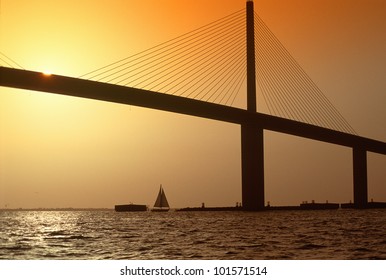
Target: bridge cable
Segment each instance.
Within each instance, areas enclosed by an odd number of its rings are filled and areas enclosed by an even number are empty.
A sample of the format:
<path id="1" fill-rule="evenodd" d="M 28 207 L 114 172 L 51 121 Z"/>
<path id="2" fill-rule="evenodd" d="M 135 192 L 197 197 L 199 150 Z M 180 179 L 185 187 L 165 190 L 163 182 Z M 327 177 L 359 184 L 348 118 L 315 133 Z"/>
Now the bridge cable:
<path id="1" fill-rule="evenodd" d="M 99 72 L 113 66 L 116 67 L 116 65 L 125 62 L 126 60 L 133 59 L 142 55 L 147 55 L 150 53 L 154 52 L 172 45 L 188 36 L 191 36 L 198 32 L 211 28 L 211 26 L 231 19 L 241 15 L 245 9 L 242 9 L 222 18 L 200 27 L 187 33 L 181 35 L 177 37 L 167 41 L 145 50 L 117 61 L 87 73 L 78 78 L 83 78 L 94 79 L 104 73 L 104 72 L 101 73 Z M 111 70 L 106 70 L 107 72 Z"/>
<path id="2" fill-rule="evenodd" d="M 178 72 L 178 77 L 180 78 L 184 76 L 187 77 L 185 80 L 189 78 L 188 74 L 191 74 L 192 71 L 197 70 L 197 68 L 201 68 L 200 67 L 204 61 L 209 59 L 213 54 L 213 50 L 213 46 L 210 50 L 209 48 L 204 49 L 193 56 L 193 55 L 188 57 L 189 59 L 182 60 L 181 62 L 186 63 L 191 63 L 189 68 L 191 69 L 186 73 L 185 73 L 179 70 L 183 70 L 185 65 L 183 65 L 172 72 Z M 172 81 L 171 80 L 168 84 L 163 87 L 160 88 L 159 91 L 163 91 L 166 87 L 172 83 Z M 221 46 L 216 50 L 218 51 L 222 50 L 225 46 Z M 159 83 L 152 88 L 150 89 L 152 90 L 156 87 L 160 85 Z M 195 65 L 197 66 L 193 68 L 194 64 Z M 162 77 L 163 79 L 165 75 L 166 77 L 166 74 Z M 173 74 L 171 73 L 166 73 L 169 74 Z M 175 75 L 174 78 L 176 78 Z"/>
<path id="3" fill-rule="evenodd" d="M 144 51 L 138 54 L 88 73 L 92 73 L 91 79 L 99 78 L 98 81 L 113 82 L 127 86 L 137 87 L 160 92 L 164 90 L 168 93 L 188 97 L 193 96 L 198 99 L 207 101 L 212 100 L 225 100 L 221 95 L 224 91 L 233 96 L 232 105 L 237 95 L 235 85 L 243 84 L 235 81 L 243 75 L 231 75 L 237 71 L 230 70 L 237 68 L 241 70 L 241 65 L 245 63 L 245 14 L 243 10 L 230 15 L 189 33 L 180 36 L 175 40 L 170 40 L 165 44 L 160 44 L 149 52 Z M 231 100 L 227 98 L 226 104 Z"/>
<path id="4" fill-rule="evenodd" d="M 191 39 L 184 41 L 176 46 L 173 47 L 161 52 L 151 56 L 152 57 L 146 57 L 142 60 L 136 63 L 125 68 L 124 70 L 131 69 L 118 77 L 121 77 L 125 75 L 125 74 L 133 72 L 138 70 L 146 66 L 147 65 L 143 63 L 148 60 L 152 59 L 151 62 L 153 64 L 157 61 L 163 58 L 165 59 L 160 63 L 165 63 L 165 61 L 169 64 L 170 62 L 168 56 L 172 54 L 173 55 L 172 57 L 179 57 L 181 52 L 185 52 L 187 50 L 194 50 L 199 45 L 202 43 L 202 41 L 203 40 L 196 37 Z M 193 40 L 197 42 L 194 44 L 190 44 L 188 43 Z M 209 35 L 204 34 L 207 38 L 208 37 L 213 36 L 213 34 L 209 34 Z M 158 63 L 154 64 L 160 68 Z M 206 37 L 201 35 L 204 35 L 202 34 L 199 35 L 204 38 Z M 134 67 L 134 66 L 139 65 L 139 67 L 135 68 Z M 125 80 L 121 81 L 116 83 L 120 83 L 124 81 Z M 147 70 L 150 68 L 149 66 Z M 217 35 L 218 37 L 218 34 L 214 34 Z M 132 67 L 132 69 L 129 68 Z M 203 42 L 204 43 L 207 41 Z"/>
<path id="5" fill-rule="evenodd" d="M 280 57 L 280 53 L 278 54 L 276 50 L 271 47 L 276 45 L 271 43 L 267 38 L 260 34 L 259 41 L 259 46 L 265 46 L 265 47 L 259 56 L 263 56 L 262 61 L 260 61 L 264 67 L 263 72 L 269 73 L 270 83 L 271 84 L 277 87 L 274 93 L 274 99 L 284 100 L 284 102 L 280 101 L 279 105 L 280 107 L 285 106 L 284 110 L 285 110 L 287 114 L 290 109 L 292 119 L 293 118 L 297 118 L 305 122 L 309 123 L 318 122 L 318 120 L 316 119 L 309 120 L 309 115 L 312 118 L 315 114 L 306 115 L 307 104 L 303 105 L 303 110 L 299 110 L 297 103 L 303 102 L 302 98 L 301 100 L 296 100 L 297 96 L 294 95 L 293 88 L 297 81 L 292 79 L 294 78 L 288 76 L 289 71 L 284 71 L 286 66 L 286 65 L 281 64 L 282 57 Z M 263 40 L 261 39 L 265 39 L 266 45 L 262 45 Z M 281 92 L 286 94 L 279 95 Z"/>
<path id="6" fill-rule="evenodd" d="M 0 60 L 6 65 L 12 68 L 19 68 L 24 70 L 26 69 L 12 59 L 6 55 L 4 53 L 0 52 Z"/>
<path id="7" fill-rule="evenodd" d="M 246 80 L 246 61 L 245 8 L 220 19 L 141 52 L 130 56 L 81 76 L 104 82 L 133 87 L 191 98 L 233 106 L 234 102 Z M 270 114 L 324 127 L 356 134 L 355 131 L 305 72 L 279 40 L 266 25 L 260 17 L 255 12 L 256 77 L 263 99 Z"/>
<path id="8" fill-rule="evenodd" d="M 299 93 L 305 93 L 304 92 L 304 86 L 308 86 L 310 82 L 306 83 L 308 82 L 301 84 L 298 83 L 296 91 L 300 92 L 294 96 L 298 98 L 302 98 L 299 100 L 302 102 L 307 101 L 307 99 Z M 282 57 L 287 60 L 287 62 L 283 63 L 280 69 L 284 69 L 284 67 L 287 67 L 295 62 L 296 64 L 296 60 L 295 60 L 289 55 L 283 55 Z M 288 70 L 287 73 L 296 74 L 296 73 L 299 69 L 301 70 L 303 69 L 299 66 Z M 310 108 L 309 104 L 305 104 L 301 107 L 304 108 Z M 329 122 L 331 126 L 331 119 L 329 119 L 325 118 L 324 121 Z M 311 88 L 311 93 L 315 94 L 315 88 Z M 283 51 L 288 52 L 284 47 L 279 51 Z M 292 81 L 291 81 L 290 85 L 295 85 L 297 84 Z M 320 106 L 316 107 L 316 109 L 318 109 L 323 108 Z M 331 110 L 327 106 L 324 110 L 327 108 L 327 110 Z M 303 79 L 303 76 L 300 75 L 300 79 Z M 319 104 L 324 104 L 320 101 L 319 99 Z M 292 59 L 288 61 L 288 57 Z M 335 123 L 335 125 L 339 126 L 339 124 Z M 311 112 L 311 116 L 312 114 L 314 112 Z M 305 77 L 309 78 L 308 76 Z M 313 110 L 315 110 L 315 109 L 314 107 Z M 311 79 L 308 80 L 311 81 Z M 319 94 L 322 95 L 324 94 Z M 313 97 L 315 96 L 310 96 Z M 326 116 L 329 117 L 331 116 Z"/>
<path id="9" fill-rule="evenodd" d="M 328 99 L 304 71 L 257 14 L 255 14 L 255 30 L 259 35 L 259 39 L 255 38 L 257 55 L 256 53 L 257 67 L 256 72 L 258 83 L 261 88 L 263 96 L 269 110 L 281 116 L 297 119 L 310 123 L 356 134 L 355 131 Z M 290 109 L 291 113 L 289 114 L 287 109 L 283 108 L 283 104 Z M 284 102 L 278 100 L 283 98 Z"/>
<path id="10" fill-rule="evenodd" d="M 270 83 L 274 88 L 276 85 L 276 90 L 270 88 L 273 93 L 275 99 L 280 101 L 279 106 L 283 108 L 286 113 L 290 112 L 291 118 L 297 118 L 304 122 L 309 122 L 307 116 L 303 110 L 299 110 L 295 103 L 294 97 L 290 86 L 294 84 L 294 81 L 288 81 L 287 73 L 282 71 L 286 65 L 277 65 L 280 61 L 280 57 L 272 48 L 272 44 L 265 35 L 264 33 L 258 33 L 262 31 L 258 27 L 256 32 L 260 35 L 258 39 L 256 37 L 256 44 L 261 47 L 257 49 L 257 57 L 261 58 L 258 65 L 262 68 L 262 72 L 269 76 Z M 280 92 L 287 93 L 282 95 L 284 97 L 280 97 Z M 276 77 L 279 75 L 279 78 Z M 312 121 L 316 121 L 315 119 Z"/>
<path id="11" fill-rule="evenodd" d="M 187 59 L 189 61 L 196 60 L 198 56 L 196 55 L 203 51 L 207 52 L 209 51 L 207 50 L 213 50 L 213 40 L 210 41 L 206 40 L 204 45 L 200 47 L 201 52 L 200 50 L 199 52 L 197 48 L 198 44 L 196 45 L 191 46 L 186 50 L 190 50 L 187 54 L 179 53 L 175 53 L 172 57 L 168 57 L 164 60 L 160 62 L 161 66 L 163 64 L 169 65 L 168 68 L 173 68 L 174 64 L 172 63 L 176 62 L 177 65 L 182 63 L 182 67 L 186 67 L 185 63 L 186 63 Z M 157 64 L 156 66 L 158 66 L 162 72 L 164 71 L 163 67 L 159 67 Z M 219 39 L 223 40 L 222 36 Z M 152 75 L 157 77 L 157 74 Z M 171 61 L 170 58 L 174 58 Z M 175 68 L 174 71 L 178 71 Z M 212 44 L 212 46 L 210 45 L 207 44 Z M 185 49 L 184 52 L 186 51 Z M 136 86 L 135 84 L 134 87 Z"/>

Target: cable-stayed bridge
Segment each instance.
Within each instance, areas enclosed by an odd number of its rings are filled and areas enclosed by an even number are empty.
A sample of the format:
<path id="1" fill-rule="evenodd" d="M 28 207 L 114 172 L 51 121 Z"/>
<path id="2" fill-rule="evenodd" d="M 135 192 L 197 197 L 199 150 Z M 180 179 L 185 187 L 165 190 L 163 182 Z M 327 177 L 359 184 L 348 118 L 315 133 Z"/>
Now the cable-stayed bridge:
<path id="1" fill-rule="evenodd" d="M 0 85 L 5 86 L 67 95 L 139 106 L 195 116 L 239 124 L 241 128 L 242 162 L 242 197 L 243 207 L 248 210 L 264 209 L 264 129 L 350 147 L 353 149 L 354 203 L 359 209 L 367 206 L 367 151 L 386 155 L 386 143 L 358 136 L 354 130 L 291 56 L 253 10 L 253 1 L 247 1 L 247 8 L 239 11 L 202 27 L 159 45 L 88 73 L 78 78 L 74 78 L 55 75 L 47 76 L 41 73 L 5 67 L 0 67 Z M 256 80 L 270 114 L 257 113 L 256 89 Z M 247 91 L 247 109 L 231 107 L 246 87 Z M 3 64 L 14 66 L 13 61 L 2 58 Z"/>

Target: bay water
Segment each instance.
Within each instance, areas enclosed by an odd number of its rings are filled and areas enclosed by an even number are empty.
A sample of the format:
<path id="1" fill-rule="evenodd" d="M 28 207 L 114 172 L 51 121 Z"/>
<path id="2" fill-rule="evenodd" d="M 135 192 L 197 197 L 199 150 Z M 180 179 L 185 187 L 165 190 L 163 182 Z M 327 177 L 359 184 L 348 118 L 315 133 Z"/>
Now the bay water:
<path id="1" fill-rule="evenodd" d="M 0 259 L 17 260 L 37 260 L 58 259 L 62 260 L 127 259 L 167 260 L 174 259 L 196 260 L 203 259 L 231 260 L 262 259 L 386 259 L 386 209 L 370 209 L 364 210 L 341 209 L 332 210 L 241 212 L 184 212 L 170 211 L 165 213 L 145 212 L 116 212 L 112 210 L 32 211 L 0 210 Z"/>

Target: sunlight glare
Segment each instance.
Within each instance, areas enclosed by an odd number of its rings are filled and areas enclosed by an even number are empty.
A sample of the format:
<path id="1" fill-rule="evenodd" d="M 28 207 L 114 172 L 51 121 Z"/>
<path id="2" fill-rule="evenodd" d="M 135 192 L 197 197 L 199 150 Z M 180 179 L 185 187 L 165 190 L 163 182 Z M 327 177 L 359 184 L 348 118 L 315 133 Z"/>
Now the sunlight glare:
<path id="1" fill-rule="evenodd" d="M 42 72 L 44 76 L 51 76 L 52 74 L 50 71 L 46 70 Z"/>

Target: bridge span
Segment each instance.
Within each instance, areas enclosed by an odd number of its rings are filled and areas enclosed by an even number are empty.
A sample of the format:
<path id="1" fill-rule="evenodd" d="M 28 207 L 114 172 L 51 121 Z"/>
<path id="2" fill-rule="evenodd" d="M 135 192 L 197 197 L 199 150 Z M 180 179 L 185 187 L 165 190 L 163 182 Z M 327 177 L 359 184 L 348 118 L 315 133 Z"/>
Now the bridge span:
<path id="1" fill-rule="evenodd" d="M 264 130 L 268 130 L 348 147 L 353 149 L 353 181 L 354 203 L 357 208 L 365 208 L 368 201 L 367 192 L 367 152 L 371 152 L 386 155 L 386 143 L 371 139 L 351 134 L 283 118 L 237 108 L 176 96 L 140 89 L 57 75 L 48 76 L 38 72 L 0 67 L 0 86 L 71 96 L 143 107 L 210 119 L 237 124 L 241 125 L 242 165 L 242 197 L 243 207 L 248 210 L 259 210 L 264 208 L 264 159 L 263 155 L 264 147 Z"/>

